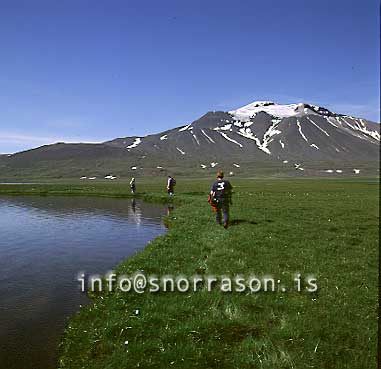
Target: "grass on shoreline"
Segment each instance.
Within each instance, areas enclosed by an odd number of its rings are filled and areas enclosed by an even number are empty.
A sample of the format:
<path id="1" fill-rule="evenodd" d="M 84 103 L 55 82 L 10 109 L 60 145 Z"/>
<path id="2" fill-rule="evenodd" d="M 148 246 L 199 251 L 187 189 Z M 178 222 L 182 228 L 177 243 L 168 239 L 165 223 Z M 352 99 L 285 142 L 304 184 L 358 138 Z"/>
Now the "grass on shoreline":
<path id="1" fill-rule="evenodd" d="M 316 276 L 319 288 L 316 293 L 300 292 L 268 293 L 223 293 L 216 288 L 212 292 L 136 294 L 117 292 L 92 295 L 93 303 L 72 317 L 61 344 L 60 368 L 243 368 L 373 368 L 376 364 L 377 337 L 378 215 L 378 183 L 317 180 L 248 180 L 231 179 L 235 189 L 232 212 L 233 225 L 226 231 L 214 224 L 212 211 L 206 201 L 209 181 L 179 181 L 175 203 L 179 204 L 167 219 L 171 231 L 152 242 L 142 251 L 118 265 L 114 270 L 119 274 L 130 274 L 141 270 L 147 275 L 245 275 L 271 275 L 290 286 L 296 273 Z M 29 185 L 19 189 L 10 186 L 0 185 L 0 194 L 86 195 L 128 197 L 128 188 L 124 185 L 56 185 Z M 140 198 L 153 201 L 167 201 L 163 187 L 147 181 L 141 184 Z"/>

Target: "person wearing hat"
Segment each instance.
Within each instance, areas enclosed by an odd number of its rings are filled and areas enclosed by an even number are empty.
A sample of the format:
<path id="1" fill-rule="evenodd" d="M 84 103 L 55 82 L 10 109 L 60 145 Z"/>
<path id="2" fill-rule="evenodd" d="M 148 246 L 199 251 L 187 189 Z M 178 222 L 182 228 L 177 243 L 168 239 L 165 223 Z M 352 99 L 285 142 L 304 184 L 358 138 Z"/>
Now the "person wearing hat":
<path id="1" fill-rule="evenodd" d="M 216 220 L 217 224 L 222 224 L 222 214 L 223 216 L 223 225 L 225 229 L 228 228 L 229 222 L 229 207 L 231 203 L 232 190 L 233 188 L 229 181 L 224 179 L 224 174 L 222 171 L 218 171 L 217 175 L 217 179 L 212 185 L 210 190 L 210 194 L 215 200 L 217 209 L 216 212 Z"/>

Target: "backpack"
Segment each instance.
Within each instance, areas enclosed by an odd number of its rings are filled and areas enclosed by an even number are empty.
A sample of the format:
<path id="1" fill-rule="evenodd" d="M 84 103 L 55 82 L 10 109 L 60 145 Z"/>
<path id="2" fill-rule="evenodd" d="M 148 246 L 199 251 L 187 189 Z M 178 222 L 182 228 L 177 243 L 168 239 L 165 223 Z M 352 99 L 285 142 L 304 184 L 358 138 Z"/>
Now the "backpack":
<path id="1" fill-rule="evenodd" d="M 212 208 L 214 212 L 217 212 L 218 208 L 218 200 L 214 197 L 212 197 L 209 193 L 208 197 L 208 201 Z"/>

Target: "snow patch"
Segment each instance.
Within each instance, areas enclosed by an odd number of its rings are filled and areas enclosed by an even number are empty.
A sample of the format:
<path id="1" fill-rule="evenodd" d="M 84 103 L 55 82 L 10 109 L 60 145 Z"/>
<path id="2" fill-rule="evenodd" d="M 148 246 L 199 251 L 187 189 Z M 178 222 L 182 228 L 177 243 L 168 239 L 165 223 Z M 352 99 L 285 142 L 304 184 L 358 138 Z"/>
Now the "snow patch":
<path id="1" fill-rule="evenodd" d="M 177 147 L 175 148 L 183 155 L 185 155 L 185 152 L 184 151 Z"/>
<path id="2" fill-rule="evenodd" d="M 190 131 L 197 144 L 200 145 L 200 143 L 197 137 L 193 132 L 192 130 Z"/>
<path id="3" fill-rule="evenodd" d="M 183 127 L 178 130 L 179 132 L 186 131 L 190 126 L 191 128 L 191 124 L 189 124 Z"/>
<path id="4" fill-rule="evenodd" d="M 142 141 L 142 139 L 140 138 L 136 138 L 132 144 L 126 147 L 127 149 L 131 149 L 137 147 Z"/>
<path id="5" fill-rule="evenodd" d="M 271 137 L 277 134 L 280 134 L 281 132 L 280 130 L 276 129 L 276 128 L 278 124 L 281 120 L 279 119 L 272 119 L 272 124 L 266 132 L 265 131 L 264 137 L 264 141 L 266 141 L 266 139 Z"/>
<path id="6" fill-rule="evenodd" d="M 282 149 L 286 146 L 285 145 L 282 141 L 283 140 L 279 140 L 279 144 L 281 145 Z"/>
<path id="7" fill-rule="evenodd" d="M 324 116 L 324 117 L 328 123 L 337 128 L 339 127 L 333 122 L 334 120 L 334 119 L 330 117 Z"/>
<path id="8" fill-rule="evenodd" d="M 136 166 L 132 166 L 131 169 L 132 170 L 136 170 L 138 168 Z"/>
<path id="9" fill-rule="evenodd" d="M 356 130 L 356 128 L 346 120 L 344 118 L 342 119 L 344 123 L 345 123 L 351 128 L 354 130 Z"/>
<path id="10" fill-rule="evenodd" d="M 168 135 L 166 134 L 162 136 L 161 135 L 160 140 L 167 140 L 168 139 Z"/>
<path id="11" fill-rule="evenodd" d="M 211 163 L 210 164 L 213 169 L 217 164 L 218 166 L 218 163 L 217 162 L 213 162 Z"/>
<path id="12" fill-rule="evenodd" d="M 271 137 L 273 136 L 281 133 L 281 131 L 277 129 L 277 125 L 282 120 L 278 119 L 272 119 L 272 124 L 269 128 L 264 134 L 262 143 L 261 140 L 250 130 L 252 129 L 248 127 L 239 129 L 237 133 L 246 138 L 254 140 L 258 148 L 266 153 L 270 155 L 272 153 L 271 152 L 268 147 L 269 143 L 272 141 Z"/>
<path id="13" fill-rule="evenodd" d="M 377 141 L 380 141 L 380 133 L 377 131 L 372 131 L 366 128 L 366 127 L 363 120 L 359 120 L 356 119 L 351 117 L 346 117 L 352 119 L 355 123 L 355 125 L 353 125 L 343 118 L 341 118 L 342 122 L 337 118 L 336 118 L 338 122 L 342 123 L 343 122 L 354 131 L 360 132 L 364 137 L 358 134 L 352 134 L 360 139 L 369 140 L 369 138 L 372 138 Z M 360 121 L 361 124 L 359 124 L 359 121 Z"/>
<path id="14" fill-rule="evenodd" d="M 286 164 L 288 163 L 288 160 L 283 160 L 283 163 Z"/>
<path id="15" fill-rule="evenodd" d="M 200 165 L 202 169 L 206 169 L 207 166 L 203 164 L 200 164 Z"/>
<path id="16" fill-rule="evenodd" d="M 318 150 L 319 150 L 319 147 L 317 145 L 313 144 L 310 145 L 310 146 Z"/>
<path id="17" fill-rule="evenodd" d="M 212 128 L 214 129 L 212 130 L 218 131 L 222 130 L 229 131 L 231 130 L 232 124 L 226 124 L 226 125 L 219 127 Z"/>
<path id="18" fill-rule="evenodd" d="M 343 171 L 341 169 L 337 169 L 336 172 L 337 173 L 342 173 Z"/>
<path id="19" fill-rule="evenodd" d="M 359 120 L 361 124 L 362 125 L 358 124 L 357 120 L 353 119 L 356 121 L 357 125 L 357 126 L 355 129 L 369 136 L 378 141 L 380 141 L 380 133 L 377 131 L 372 131 L 368 129 L 367 128 L 363 120 L 361 119 Z"/>
<path id="20" fill-rule="evenodd" d="M 271 153 L 267 150 L 268 151 L 263 150 L 263 148 L 260 139 L 252 132 L 250 128 L 241 128 L 237 133 L 242 136 L 248 139 L 254 140 L 256 144 L 258 147 L 259 148 L 269 154 Z"/>
<path id="21" fill-rule="evenodd" d="M 237 109 L 228 112 L 236 119 L 241 120 L 248 120 L 260 112 L 265 112 L 275 117 L 282 118 L 294 116 L 298 114 L 295 110 L 298 106 L 298 104 L 279 105 L 273 102 L 269 101 L 256 101 Z"/>
<path id="22" fill-rule="evenodd" d="M 360 173 L 360 169 L 353 169 L 353 171 L 355 174 L 359 174 Z"/>
<path id="23" fill-rule="evenodd" d="M 221 131 L 218 132 L 227 140 L 237 145 L 242 148 L 243 146 L 243 145 L 233 139 L 228 136 L 223 132 L 219 132 Z"/>
<path id="24" fill-rule="evenodd" d="M 240 168 L 240 165 L 235 163 L 233 165 L 238 168 Z"/>
<path id="25" fill-rule="evenodd" d="M 300 122 L 298 121 L 300 120 L 295 121 L 297 122 L 298 129 L 300 134 L 305 141 L 308 142 L 308 141 L 305 135 L 303 134 Z"/>
<path id="26" fill-rule="evenodd" d="M 203 129 L 201 129 L 202 134 L 212 143 L 216 143 L 215 142 L 209 135 L 207 135 Z"/>
<path id="27" fill-rule="evenodd" d="M 321 131 L 327 136 L 329 137 L 329 134 L 317 124 L 310 118 L 308 116 L 307 119 L 308 120 Z"/>
<path id="28" fill-rule="evenodd" d="M 342 126 L 342 122 L 341 122 L 339 117 L 335 117 L 336 121 L 341 125 L 339 126 Z"/>

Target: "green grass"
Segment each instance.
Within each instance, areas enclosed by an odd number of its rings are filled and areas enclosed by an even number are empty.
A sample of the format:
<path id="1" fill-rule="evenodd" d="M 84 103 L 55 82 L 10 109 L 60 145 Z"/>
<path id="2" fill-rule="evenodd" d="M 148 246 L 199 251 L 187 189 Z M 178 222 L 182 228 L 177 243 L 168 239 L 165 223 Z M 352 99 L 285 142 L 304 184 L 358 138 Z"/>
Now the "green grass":
<path id="1" fill-rule="evenodd" d="M 139 270 L 147 274 L 222 275 L 271 275 L 282 280 L 287 287 L 291 287 L 295 272 L 316 276 L 319 288 L 316 293 L 296 292 L 222 293 L 217 289 L 192 293 L 148 293 L 142 294 L 117 292 L 92 294 L 93 303 L 85 307 L 71 319 L 61 344 L 59 368 L 261 368 L 265 369 L 300 368 L 375 368 L 377 347 L 378 223 L 378 183 L 374 181 L 316 180 L 247 180 L 232 179 L 235 191 L 231 215 L 233 224 L 227 231 L 214 224 L 213 214 L 206 200 L 209 180 L 178 180 L 175 210 L 168 216 L 169 232 L 150 243 L 144 250 L 118 265 L 115 270 L 119 274 L 130 274 Z M 51 194 L 113 196 L 128 196 L 128 186 L 119 184 L 69 185 L 54 184 L 33 186 L 0 186 L 0 194 Z M 140 196 L 148 200 L 165 201 L 163 186 L 147 181 L 140 184 Z M 140 315 L 133 314 L 138 308 Z"/>

